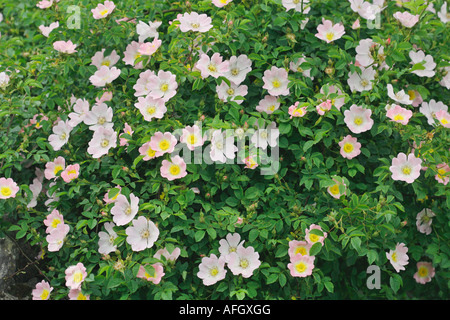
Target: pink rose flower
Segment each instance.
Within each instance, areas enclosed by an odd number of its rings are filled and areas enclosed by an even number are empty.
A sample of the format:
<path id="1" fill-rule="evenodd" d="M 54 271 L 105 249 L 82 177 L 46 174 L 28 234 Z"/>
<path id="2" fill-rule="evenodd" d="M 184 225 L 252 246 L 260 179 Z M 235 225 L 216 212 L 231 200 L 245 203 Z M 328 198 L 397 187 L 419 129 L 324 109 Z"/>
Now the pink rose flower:
<path id="1" fill-rule="evenodd" d="M 197 275 L 203 282 L 204 286 L 209 286 L 214 284 L 219 281 L 224 279 L 226 275 L 227 271 L 225 268 L 225 259 L 222 257 L 218 258 L 214 253 L 209 257 L 203 257 L 199 266 L 199 270 Z"/>
<path id="2" fill-rule="evenodd" d="M 314 36 L 329 43 L 336 40 L 341 38 L 345 33 L 345 29 L 343 25 L 339 23 L 333 25 L 333 24 L 330 20 L 326 20 L 322 18 L 322 24 L 320 24 L 317 28 L 318 33 Z"/>
<path id="3" fill-rule="evenodd" d="M 318 242 L 320 242 L 323 246 L 324 242 L 324 239 L 327 238 L 327 233 L 323 231 L 321 227 L 320 226 L 315 224 L 311 224 L 305 231 L 305 239 L 308 243 L 312 245 Z M 321 231 L 322 231 L 323 235 L 321 236 L 310 232 L 314 229 Z"/>
<path id="4" fill-rule="evenodd" d="M 109 55 L 105 57 L 104 55 L 105 49 L 102 49 L 102 50 L 95 53 L 91 60 L 92 60 L 91 65 L 92 65 L 96 66 L 99 70 L 102 66 L 106 66 L 110 68 L 114 66 L 120 59 L 120 57 L 114 49 Z"/>
<path id="5" fill-rule="evenodd" d="M 159 119 L 163 118 L 164 114 L 167 112 L 167 108 L 166 108 L 164 99 L 160 98 L 155 99 L 148 95 L 144 97 L 138 97 L 138 102 L 134 105 L 140 112 L 146 121 L 150 121 L 154 118 Z"/>
<path id="6" fill-rule="evenodd" d="M 143 216 L 140 216 L 132 221 L 132 226 L 127 227 L 125 231 L 127 235 L 126 242 L 131 245 L 132 251 L 141 251 L 147 248 L 151 248 L 159 236 L 159 230 L 154 223 Z"/>
<path id="7" fill-rule="evenodd" d="M 32 291 L 32 300 L 49 300 L 50 294 L 53 289 L 47 281 L 43 280 L 41 282 L 37 283 L 35 287 Z"/>
<path id="8" fill-rule="evenodd" d="M 419 20 L 419 15 L 413 15 L 406 11 L 404 12 L 397 12 L 393 14 L 394 18 L 398 21 L 405 27 L 410 28 L 414 26 Z"/>
<path id="9" fill-rule="evenodd" d="M 392 159 L 392 164 L 389 169 L 392 173 L 392 179 L 395 180 L 406 181 L 404 182 L 411 183 L 415 181 L 420 175 L 422 161 L 420 158 L 416 158 L 414 154 L 410 153 L 407 157 L 405 153 L 399 153 L 398 156 Z"/>
<path id="10" fill-rule="evenodd" d="M 210 76 L 217 78 L 224 75 L 229 71 L 229 61 L 223 61 L 222 56 L 218 53 L 214 53 L 211 58 L 206 54 L 202 53 L 198 61 L 195 66 L 201 73 L 201 78 L 206 78 Z"/>
<path id="11" fill-rule="evenodd" d="M 59 27 L 59 22 L 57 21 L 52 23 L 47 27 L 43 25 L 41 25 L 40 24 L 39 29 L 44 36 L 47 37 L 48 37 L 51 32 L 55 29 Z"/>
<path id="12" fill-rule="evenodd" d="M 251 246 L 246 248 L 242 246 L 238 246 L 237 249 L 229 254 L 227 260 L 227 265 L 231 272 L 235 275 L 241 275 L 245 278 L 249 278 L 257 268 L 261 265 L 261 261 L 259 259 L 259 253 L 254 250 Z"/>
<path id="13" fill-rule="evenodd" d="M 425 284 L 431 281 L 435 274 L 435 269 L 430 262 L 419 262 L 415 265 L 417 266 L 417 271 L 413 276 L 417 283 L 421 284 Z"/>
<path id="14" fill-rule="evenodd" d="M 388 110 L 386 114 L 387 117 L 391 119 L 391 121 L 398 122 L 396 123 L 401 123 L 402 125 L 406 125 L 409 121 L 413 114 L 412 111 L 409 110 L 400 106 L 401 105 L 393 105 Z"/>
<path id="15" fill-rule="evenodd" d="M 389 261 L 396 271 L 396 272 L 400 272 L 401 270 L 405 270 L 404 266 L 408 264 L 408 262 L 409 258 L 407 254 L 408 250 L 404 243 L 397 243 L 395 250 L 391 250 L 388 252 L 386 252 L 386 256 Z"/>
<path id="16" fill-rule="evenodd" d="M 65 270 L 65 274 L 66 286 L 70 288 L 71 289 L 80 289 L 81 285 L 85 279 L 87 275 L 86 269 L 83 264 L 83 263 L 80 262 L 75 265 L 69 267 Z"/>
<path id="17" fill-rule="evenodd" d="M 112 67 L 110 68 L 105 65 L 102 65 L 89 79 L 92 84 L 93 85 L 97 87 L 103 87 L 118 78 L 121 73 L 121 70 L 116 68 L 117 67 Z"/>
<path id="18" fill-rule="evenodd" d="M 91 11 L 93 14 L 93 18 L 96 19 L 102 19 L 107 17 L 115 8 L 115 4 L 111 1 L 106 1 L 102 4 L 98 4 L 96 8 L 95 9 L 91 9 Z"/>
<path id="19" fill-rule="evenodd" d="M 62 53 L 72 54 L 78 51 L 74 49 L 78 46 L 75 44 L 73 44 L 71 40 L 67 40 L 69 41 L 57 41 L 53 43 L 53 45 L 54 49 Z"/>
<path id="20" fill-rule="evenodd" d="M 366 109 L 360 106 L 353 104 L 349 110 L 344 110 L 344 121 L 349 129 L 354 133 L 361 133 L 370 130 L 372 127 L 374 122 L 371 118 L 372 111 L 370 109 Z"/>
<path id="21" fill-rule="evenodd" d="M 61 156 L 56 157 L 52 162 L 47 162 L 45 166 L 44 174 L 45 178 L 49 180 L 51 179 L 55 179 L 57 173 L 64 170 L 65 168 L 65 159 Z"/>
<path id="22" fill-rule="evenodd" d="M 78 178 L 79 174 L 80 166 L 79 164 L 74 164 L 66 167 L 66 168 L 61 174 L 61 176 L 66 183 L 68 183 L 77 178 Z"/>
<path id="23" fill-rule="evenodd" d="M 290 259 L 290 263 L 287 266 L 290 271 L 292 277 L 306 277 L 311 275 L 314 268 L 314 265 L 315 257 L 313 256 L 297 254 Z"/>
<path id="24" fill-rule="evenodd" d="M 170 153 L 174 150 L 176 143 L 177 145 L 177 140 L 175 136 L 174 136 L 169 132 L 165 132 L 164 134 L 161 132 L 156 132 L 151 138 L 150 143 L 150 147 L 154 150 L 156 151 L 156 157 L 158 157 L 166 153 Z"/>
<path id="25" fill-rule="evenodd" d="M 288 253 L 291 259 L 295 257 L 297 255 L 305 256 L 309 256 L 309 251 L 312 245 L 306 241 L 291 240 L 290 242 L 289 240 L 289 246 Z"/>
<path id="26" fill-rule="evenodd" d="M 109 151 L 110 148 L 115 148 L 117 145 L 117 133 L 111 128 L 99 127 L 94 133 L 92 138 L 89 144 L 87 151 L 94 158 L 99 158 L 103 155 L 106 155 Z"/>
<path id="27" fill-rule="evenodd" d="M 351 159 L 357 156 L 361 153 L 361 145 L 358 141 L 357 143 L 357 138 L 352 137 L 351 135 L 347 135 L 344 139 L 339 142 L 339 146 L 341 147 L 340 152 L 340 153 L 344 158 Z"/>
<path id="28" fill-rule="evenodd" d="M 178 15 L 177 19 L 180 23 L 179 28 L 181 32 L 186 32 L 190 31 L 197 32 L 207 32 L 213 27 L 211 23 L 212 19 L 205 14 L 199 14 L 195 12 L 187 13 Z"/>
<path id="29" fill-rule="evenodd" d="M 150 142 L 146 142 L 140 147 L 138 151 L 139 151 L 140 155 L 144 156 L 143 160 L 146 161 L 147 161 L 156 157 L 156 151 L 151 148 L 150 146 Z"/>
<path id="30" fill-rule="evenodd" d="M 139 210 L 139 198 L 131 193 L 129 197 L 130 197 L 130 202 L 125 195 L 120 194 L 117 198 L 111 211 L 112 216 L 113 214 L 113 219 L 114 223 L 118 226 L 122 226 L 127 224 L 135 217 Z"/>
<path id="31" fill-rule="evenodd" d="M 289 82 L 288 77 L 288 73 L 285 69 L 272 66 L 270 70 L 266 70 L 262 79 L 264 83 L 263 89 L 267 89 L 270 95 L 274 96 L 285 95 L 289 95 L 289 90 L 288 86 Z"/>
<path id="32" fill-rule="evenodd" d="M 154 274 L 150 274 L 145 270 L 145 266 L 141 265 L 138 271 L 137 276 L 139 278 L 141 278 L 153 283 L 154 284 L 159 284 L 162 278 L 165 274 L 163 270 L 163 266 L 159 263 L 157 263 L 150 265 L 152 266 L 154 270 Z"/>
<path id="33" fill-rule="evenodd" d="M 165 160 L 162 161 L 162 165 L 160 169 L 160 173 L 162 177 L 166 178 L 170 181 L 177 179 L 182 178 L 187 175 L 186 167 L 186 163 L 184 161 L 181 157 L 177 155 L 177 156 L 171 158 L 171 161 Z"/>
<path id="34" fill-rule="evenodd" d="M 291 120 L 293 116 L 294 117 L 303 117 L 307 112 L 307 108 L 306 106 L 302 107 L 298 107 L 299 103 L 300 102 L 296 102 L 295 104 L 290 106 L 288 110 Z"/>

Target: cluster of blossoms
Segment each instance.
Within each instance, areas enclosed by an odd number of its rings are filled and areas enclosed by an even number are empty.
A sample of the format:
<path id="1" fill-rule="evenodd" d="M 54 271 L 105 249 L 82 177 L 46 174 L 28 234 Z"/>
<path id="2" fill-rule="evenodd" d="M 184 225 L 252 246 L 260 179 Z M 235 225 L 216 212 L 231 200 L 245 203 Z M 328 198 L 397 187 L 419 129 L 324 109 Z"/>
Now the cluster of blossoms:
<path id="1" fill-rule="evenodd" d="M 114 129 L 114 110 L 108 103 L 113 100 L 112 92 L 105 90 L 92 107 L 86 99 L 72 97 L 70 104 L 72 110 L 65 121 L 58 118 L 47 140 L 56 152 L 68 143 L 73 130 L 83 122 L 93 133 L 87 148 L 87 153 L 96 159 L 108 154 L 112 148 L 117 148 L 117 137 L 121 146 L 128 146 L 128 138 L 134 134 L 133 129 L 126 123 L 120 136 Z M 160 175 L 170 181 L 187 176 L 187 164 L 183 158 L 173 154 L 179 142 L 192 151 L 203 146 L 208 139 L 211 143 L 209 154 L 211 160 L 220 163 L 236 158 L 239 150 L 235 143 L 236 135 L 230 135 L 219 128 L 207 136 L 198 125 L 184 126 L 178 140 L 176 133 L 156 131 L 138 150 L 144 161 L 162 157 Z M 104 197 L 105 204 L 111 204 L 112 221 L 103 223 L 105 230 L 98 233 L 99 253 L 106 255 L 117 250 L 115 227 L 125 227 L 126 241 L 134 252 L 138 252 L 154 247 L 160 233 L 157 225 L 146 216 L 139 216 L 139 198 L 132 193 L 128 195 L 121 194 L 121 186 L 116 186 L 118 192 L 112 197 L 108 191 Z M 201 52 L 193 68 L 203 80 L 222 77 L 226 79 L 216 86 L 217 98 L 225 103 L 243 104 L 249 86 L 243 84 L 252 68 L 252 60 L 245 54 L 232 56 L 227 60 L 218 51 L 211 54 Z M 207 287 L 225 278 L 228 267 L 233 274 L 248 278 L 260 266 L 259 253 L 252 247 L 244 247 L 239 234 L 234 233 L 219 241 L 219 258 L 214 254 L 202 258 L 197 275 Z M 450 115 L 444 101 L 424 101 L 417 91 L 394 87 L 388 83 L 385 116 L 396 125 L 405 126 L 415 117 L 425 116 L 429 125 L 450 128 Z M 177 75 L 167 70 L 144 70 L 134 86 L 135 106 L 147 123 L 164 117 L 168 110 L 168 102 L 178 93 Z M 356 49 L 354 65 L 358 70 L 347 74 L 347 83 L 352 93 L 362 93 L 373 89 L 380 71 L 390 69 L 385 60 L 386 47 L 372 39 L 360 39 Z M 266 90 L 256 107 L 257 112 L 271 115 L 282 107 L 282 98 L 290 95 L 289 72 L 299 73 L 313 81 L 309 68 L 302 68 L 302 64 L 307 63 L 307 56 L 290 60 L 289 69 L 272 66 L 264 71 L 262 89 Z M 345 124 L 350 133 L 339 139 L 340 155 L 349 161 L 361 154 L 362 145 L 357 135 L 367 132 L 374 127 L 373 113 L 369 106 L 353 104 L 343 112 Z M 138 40 L 127 44 L 121 61 L 135 69 L 144 69 L 146 60 L 156 54 L 162 43 L 157 30 L 161 25 L 161 21 L 139 22 L 136 26 Z M 327 235 L 318 225 L 312 224 L 305 232 L 305 241 L 293 240 L 289 242 L 289 269 L 293 277 L 305 277 L 311 275 L 314 268 L 315 256 L 309 256 L 309 249 L 316 243 L 323 243 Z M 66 165 L 64 158 L 60 156 L 47 163 L 43 172 L 37 169 L 35 178 L 30 186 L 33 197 L 27 207 L 34 207 L 38 196 L 43 189 L 44 177 L 53 184 L 60 177 L 68 184 L 80 175 L 80 164 Z M 123 72 L 115 66 L 121 60 L 120 51 L 103 49 L 92 56 L 90 64 L 98 68 L 88 80 L 96 88 L 109 87 Z M 412 151 L 407 154 L 401 152 L 394 158 L 389 169 L 393 180 L 413 183 L 425 168 L 422 159 Z M 54 252 L 61 248 L 70 229 L 57 209 L 53 209 L 44 220 L 47 235 L 48 251 Z M 408 53 L 411 74 L 418 77 L 431 78 L 438 72 L 434 58 L 422 49 L 416 47 Z M 324 97 L 314 106 L 321 117 L 334 108 L 340 112 L 345 103 L 346 93 L 337 85 L 326 85 L 319 90 Z M 204 14 L 191 12 L 178 15 L 174 21 L 181 32 L 206 33 L 213 27 L 211 18 Z M 279 135 L 276 122 L 272 121 L 268 126 L 259 127 L 251 137 L 252 147 L 264 149 L 277 146 Z M 69 299 L 87 299 L 79 289 L 87 275 L 84 265 L 79 263 L 66 269 L 66 285 L 70 290 Z M 344 25 L 322 18 L 322 23 L 317 26 L 315 37 L 331 45 L 346 33 Z M 385 8 L 383 0 L 369 2 L 361 0 L 349 0 L 351 7 L 362 19 L 371 20 Z M 404 243 L 399 243 L 385 255 L 397 272 L 404 270 L 408 262 L 408 249 Z M 165 273 L 162 262 L 149 265 L 141 265 L 137 276 L 158 285 Z M 427 235 L 431 233 L 432 218 L 436 215 L 429 209 L 424 209 L 417 215 L 416 225 L 419 232 Z M 434 275 L 434 269 L 429 262 L 419 262 L 414 277 L 418 283 L 428 283 Z M 20 189 L 12 179 L 0 178 L 0 199 L 14 198 Z M 311 3 L 307 0 L 282 0 L 281 4 L 288 11 L 292 10 L 306 14 L 310 13 Z M 95 20 L 104 19 L 113 14 L 116 5 L 111 1 L 106 1 L 90 11 Z M 392 17 L 404 28 L 412 28 L 419 22 L 420 16 L 398 11 Z M 347 184 L 339 177 L 333 177 L 335 184 L 328 187 L 327 192 L 336 199 L 346 194 Z M 76 54 L 78 45 L 68 41 L 59 40 L 52 43 L 55 50 L 66 55 Z M 291 119 L 307 116 L 309 103 L 298 102 L 289 107 L 288 113 Z M 43 280 L 33 291 L 33 299 L 47 300 L 53 288 Z M 449 182 L 450 168 L 446 162 L 437 166 L 436 180 L 445 185 Z M 175 261 L 181 252 L 177 247 L 171 254 L 165 248 L 157 251 L 154 257 Z M 60 25 L 58 21 L 39 26 L 40 33 L 46 38 Z M 246 168 L 253 169 L 258 166 L 255 152 L 247 156 L 244 161 Z M 0 72 L 0 89 L 9 86 L 10 77 L 4 72 Z M 36 6 L 41 9 L 50 8 L 56 1 L 42 0 Z M 441 21 L 448 21 L 446 2 L 438 15 Z M 211 0 L 216 7 L 222 8 L 233 0 Z M 440 83 L 444 87 L 449 88 L 449 70 Z M 359 18 L 351 27 L 356 30 L 359 26 Z"/>
<path id="2" fill-rule="evenodd" d="M 407 254 L 408 250 L 404 243 L 397 243 L 395 249 L 388 252 L 386 252 L 386 257 L 397 272 L 405 270 L 405 266 L 409 263 L 409 258 Z M 435 270 L 431 262 L 417 262 L 417 272 L 413 276 L 417 283 L 421 284 L 425 284 L 431 281 L 435 274 Z"/>
<path id="3" fill-rule="evenodd" d="M 219 248 L 220 256 L 212 254 L 208 257 L 203 257 L 199 266 L 198 277 L 203 280 L 203 284 L 207 286 L 212 285 L 225 278 L 227 271 L 225 268 L 225 264 L 235 276 L 240 275 L 245 278 L 248 278 L 252 276 L 254 271 L 260 266 L 259 254 L 252 246 L 244 247 L 245 240 L 241 240 L 241 236 L 237 233 L 232 234 L 228 233 L 226 238 L 219 241 L 220 246 Z"/>
<path id="4" fill-rule="evenodd" d="M 290 258 L 290 262 L 287 266 L 290 271 L 290 274 L 294 277 L 306 277 L 311 275 L 313 271 L 314 267 L 315 256 L 310 256 L 310 249 L 314 244 L 319 243 L 324 244 L 324 240 L 327 236 L 327 233 L 322 231 L 322 228 L 317 225 L 313 224 L 305 230 L 305 241 L 293 240 L 289 241 L 289 248 L 288 253 Z M 317 231 L 311 231 L 313 230 L 319 230 Z"/>
<path id="5" fill-rule="evenodd" d="M 89 300 L 91 296 L 82 294 L 81 286 L 86 278 L 87 276 L 87 272 L 86 267 L 80 262 L 75 265 L 69 266 L 65 271 L 65 284 L 69 289 L 68 296 L 69 300 Z M 42 280 L 41 282 L 37 283 L 36 287 L 32 291 L 32 300 L 50 300 L 50 294 L 54 289 L 48 281 Z"/>

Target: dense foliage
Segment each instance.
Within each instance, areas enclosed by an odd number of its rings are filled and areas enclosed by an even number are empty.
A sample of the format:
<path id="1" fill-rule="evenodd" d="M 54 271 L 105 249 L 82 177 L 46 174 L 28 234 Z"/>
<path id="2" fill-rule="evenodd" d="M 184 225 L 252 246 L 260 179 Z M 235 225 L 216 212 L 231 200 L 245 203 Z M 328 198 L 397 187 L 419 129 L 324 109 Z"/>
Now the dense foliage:
<path id="1" fill-rule="evenodd" d="M 325 1 L 264 0 L 144 1 L 14 1 L 1 1 L 0 44 L 0 238 L 9 235 L 38 249 L 43 282 L 37 285 L 32 298 L 43 299 L 89 298 L 100 299 L 448 299 L 450 178 L 449 99 L 448 13 L 445 1 Z M 175 144 L 199 150 L 204 160 L 190 163 L 169 154 Z M 247 145 L 221 153 L 222 143 L 237 145 L 243 135 Z M 272 128 L 264 142 L 252 139 L 263 128 Z M 368 278 L 379 274 L 379 287 L 370 287 Z M 199 136 L 184 134 L 196 125 L 201 129 Z M 379 273 L 368 272 L 368 266 L 379 266 Z M 233 254 L 223 251 L 238 244 Z M 168 253 L 154 256 L 162 248 Z"/>

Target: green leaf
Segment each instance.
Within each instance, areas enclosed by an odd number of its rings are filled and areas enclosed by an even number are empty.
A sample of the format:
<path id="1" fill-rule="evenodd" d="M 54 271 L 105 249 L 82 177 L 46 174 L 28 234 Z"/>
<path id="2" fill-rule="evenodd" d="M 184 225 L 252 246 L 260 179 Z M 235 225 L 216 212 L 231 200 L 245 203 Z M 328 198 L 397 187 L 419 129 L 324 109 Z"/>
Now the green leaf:
<path id="1" fill-rule="evenodd" d="M 258 236 L 260 231 L 258 231 L 260 230 L 255 228 L 253 229 L 249 232 L 249 241 L 251 242 L 255 241 Z"/>
<path id="2" fill-rule="evenodd" d="M 352 237 L 351 240 L 351 244 L 353 248 L 359 252 L 361 249 L 361 239 L 358 237 Z"/>
<path id="3" fill-rule="evenodd" d="M 194 237 L 196 242 L 200 242 L 203 238 L 205 235 L 205 231 L 203 230 L 199 230 L 195 232 Z"/>
<path id="4" fill-rule="evenodd" d="M 275 274 L 273 273 L 267 278 L 267 282 L 265 283 L 270 284 L 276 282 L 278 280 L 279 274 Z"/>
<path id="5" fill-rule="evenodd" d="M 316 242 L 316 243 L 312 245 L 309 251 L 309 255 L 311 256 L 315 256 L 316 255 L 320 252 L 322 248 L 322 244 L 320 242 Z"/>
<path id="6" fill-rule="evenodd" d="M 334 291 L 334 284 L 331 282 L 325 282 L 324 284 L 326 289 L 327 289 L 328 292 L 333 293 Z"/>

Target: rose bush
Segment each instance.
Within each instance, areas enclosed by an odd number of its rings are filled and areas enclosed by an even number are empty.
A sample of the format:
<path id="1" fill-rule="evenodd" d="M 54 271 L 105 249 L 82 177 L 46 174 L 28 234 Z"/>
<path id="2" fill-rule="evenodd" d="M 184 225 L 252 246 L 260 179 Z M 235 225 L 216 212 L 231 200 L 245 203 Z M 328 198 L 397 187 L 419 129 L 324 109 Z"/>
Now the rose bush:
<path id="1" fill-rule="evenodd" d="M 5 1 L 1 3 L 0 76 L 1 129 L 0 182 L 0 236 L 11 236 L 39 250 L 36 264 L 43 274 L 30 296 L 34 299 L 358 299 L 443 299 L 448 298 L 450 179 L 448 88 L 450 82 L 446 1 L 382 1 L 269 0 L 139 1 Z M 375 266 L 375 273 L 368 272 L 369 266 Z"/>

